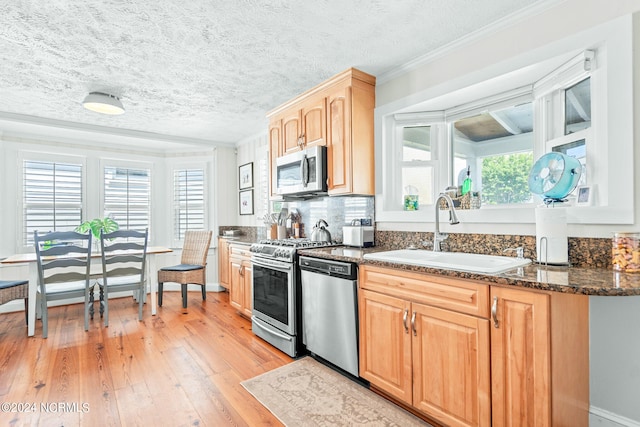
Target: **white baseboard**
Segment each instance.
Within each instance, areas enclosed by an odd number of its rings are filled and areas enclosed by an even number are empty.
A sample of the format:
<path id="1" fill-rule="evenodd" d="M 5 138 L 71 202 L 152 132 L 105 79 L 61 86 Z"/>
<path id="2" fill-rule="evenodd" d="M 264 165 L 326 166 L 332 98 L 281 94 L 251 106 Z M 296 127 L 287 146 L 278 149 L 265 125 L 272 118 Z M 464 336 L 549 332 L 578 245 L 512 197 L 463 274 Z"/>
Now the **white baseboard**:
<path id="1" fill-rule="evenodd" d="M 14 300 L 0 306 L 0 314 L 5 313 L 21 311 L 24 311 L 24 304 L 23 300 Z M 49 303 L 50 307 L 84 302 L 82 298 L 71 298 L 73 299 L 53 301 Z M 206 288 L 206 292 L 223 292 L 227 290 L 217 283 L 207 283 Z M 181 285 L 174 283 L 165 283 L 164 287 L 164 291 L 181 291 Z M 117 298 L 131 296 L 131 291 L 121 292 L 110 295 L 110 298 Z M 188 291 L 195 290 L 200 291 L 200 286 L 196 285 L 192 285 L 188 287 Z M 95 295 L 95 300 L 98 301 L 97 291 Z"/>
<path id="2" fill-rule="evenodd" d="M 606 410 L 591 405 L 590 409 L 589 426 L 592 427 L 640 427 L 640 422 L 636 421 Z"/>

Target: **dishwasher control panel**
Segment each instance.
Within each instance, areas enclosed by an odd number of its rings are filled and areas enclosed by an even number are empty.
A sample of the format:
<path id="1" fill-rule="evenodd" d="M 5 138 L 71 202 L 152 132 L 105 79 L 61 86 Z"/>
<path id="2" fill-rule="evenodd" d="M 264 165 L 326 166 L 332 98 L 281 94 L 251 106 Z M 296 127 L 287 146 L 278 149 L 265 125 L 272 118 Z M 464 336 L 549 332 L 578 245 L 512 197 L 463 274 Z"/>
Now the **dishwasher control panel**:
<path id="1" fill-rule="evenodd" d="M 357 267 L 354 263 L 337 261 L 324 259 L 301 256 L 299 260 L 300 269 L 343 278 L 350 279 L 355 279 L 357 276 Z"/>

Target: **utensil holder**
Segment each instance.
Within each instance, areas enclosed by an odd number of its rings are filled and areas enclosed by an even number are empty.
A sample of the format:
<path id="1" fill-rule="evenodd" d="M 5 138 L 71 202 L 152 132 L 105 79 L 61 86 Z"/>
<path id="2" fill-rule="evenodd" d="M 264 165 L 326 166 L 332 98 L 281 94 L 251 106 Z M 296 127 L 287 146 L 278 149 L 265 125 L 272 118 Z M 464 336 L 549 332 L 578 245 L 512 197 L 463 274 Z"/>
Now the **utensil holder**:
<path id="1" fill-rule="evenodd" d="M 273 240 L 277 239 L 277 232 L 278 234 L 277 228 L 278 228 L 277 224 L 271 224 L 269 231 L 269 239 Z"/>
<path id="2" fill-rule="evenodd" d="M 287 237 L 287 227 L 283 225 L 278 225 L 277 228 L 277 239 L 286 239 Z"/>

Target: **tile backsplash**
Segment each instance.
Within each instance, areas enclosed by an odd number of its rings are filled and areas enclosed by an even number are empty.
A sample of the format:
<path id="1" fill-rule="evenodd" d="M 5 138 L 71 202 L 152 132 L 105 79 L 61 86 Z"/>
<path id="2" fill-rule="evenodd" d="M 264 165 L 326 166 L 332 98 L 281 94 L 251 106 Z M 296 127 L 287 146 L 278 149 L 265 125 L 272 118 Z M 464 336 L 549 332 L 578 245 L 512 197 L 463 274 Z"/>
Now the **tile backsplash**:
<path id="1" fill-rule="evenodd" d="M 342 226 L 349 224 L 355 219 L 369 218 L 374 220 L 374 196 L 329 196 L 305 200 L 282 202 L 278 202 L 274 204 L 274 212 L 279 212 L 280 207 L 286 207 L 290 213 L 294 208 L 299 212 L 303 226 L 302 231 L 302 237 L 310 237 L 314 226 L 319 219 L 324 219 L 329 225 L 328 229 L 333 240 L 342 241 Z"/>

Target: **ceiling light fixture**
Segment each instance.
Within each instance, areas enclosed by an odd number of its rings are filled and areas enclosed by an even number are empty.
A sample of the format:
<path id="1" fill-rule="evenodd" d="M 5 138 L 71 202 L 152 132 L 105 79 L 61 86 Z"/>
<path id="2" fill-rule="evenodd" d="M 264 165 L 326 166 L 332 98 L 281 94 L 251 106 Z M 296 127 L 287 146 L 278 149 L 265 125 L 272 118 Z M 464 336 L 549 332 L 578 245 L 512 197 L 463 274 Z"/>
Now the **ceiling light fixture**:
<path id="1" fill-rule="evenodd" d="M 110 115 L 119 115 L 125 112 L 124 106 L 118 97 L 112 95 L 99 92 L 90 92 L 83 101 L 84 108 L 98 113 Z"/>

